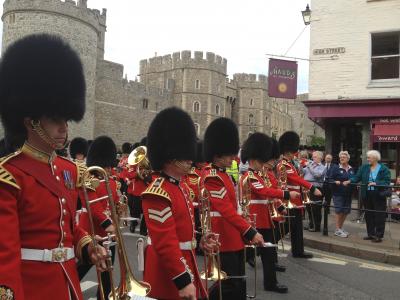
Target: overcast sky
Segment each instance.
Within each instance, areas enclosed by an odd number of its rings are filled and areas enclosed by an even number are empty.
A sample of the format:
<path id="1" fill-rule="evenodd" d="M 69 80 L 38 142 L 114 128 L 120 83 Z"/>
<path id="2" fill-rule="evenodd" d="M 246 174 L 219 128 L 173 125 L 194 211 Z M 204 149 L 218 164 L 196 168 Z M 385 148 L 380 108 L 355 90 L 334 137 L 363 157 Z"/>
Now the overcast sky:
<path id="1" fill-rule="evenodd" d="M 284 54 L 305 26 L 300 11 L 305 9 L 308 0 L 202 0 L 198 1 L 186 0 L 147 0 L 143 1 L 125 0 L 89 0 L 88 7 L 100 9 L 107 7 L 106 59 L 123 64 L 129 79 L 134 79 L 138 73 L 139 65 L 139 60 L 152 57 L 155 53 L 163 55 L 183 50 L 195 50 L 215 52 L 228 60 L 228 73 L 231 78 L 234 73 L 248 73 L 267 74 L 268 59 L 265 53 Z M 299 57 L 309 57 L 309 28 L 307 28 L 287 55 Z M 308 91 L 308 62 L 299 61 L 299 93 Z"/>

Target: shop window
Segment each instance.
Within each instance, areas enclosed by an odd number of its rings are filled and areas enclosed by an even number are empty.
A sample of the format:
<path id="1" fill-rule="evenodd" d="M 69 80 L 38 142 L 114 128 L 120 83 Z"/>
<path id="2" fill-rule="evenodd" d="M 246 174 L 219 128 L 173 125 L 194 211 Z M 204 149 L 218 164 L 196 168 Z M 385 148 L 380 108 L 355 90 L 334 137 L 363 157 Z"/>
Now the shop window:
<path id="1" fill-rule="evenodd" d="M 193 111 L 196 112 L 200 112 L 201 107 L 200 109 L 200 103 L 197 101 L 196 100 L 193 104 Z"/>
<path id="2" fill-rule="evenodd" d="M 372 34 L 371 39 L 372 50 L 371 63 L 371 80 L 388 79 L 399 79 L 400 59 L 400 35 L 397 31 L 397 33 L 386 33 Z"/>

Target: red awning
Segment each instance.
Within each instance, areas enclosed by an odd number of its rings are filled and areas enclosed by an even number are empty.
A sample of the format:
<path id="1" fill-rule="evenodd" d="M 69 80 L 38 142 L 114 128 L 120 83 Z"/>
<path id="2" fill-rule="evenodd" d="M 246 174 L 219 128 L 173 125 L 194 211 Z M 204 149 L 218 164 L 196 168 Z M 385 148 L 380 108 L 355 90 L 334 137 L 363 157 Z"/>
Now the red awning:
<path id="1" fill-rule="evenodd" d="M 376 124 L 373 131 L 373 141 L 376 142 L 400 142 L 400 124 Z"/>

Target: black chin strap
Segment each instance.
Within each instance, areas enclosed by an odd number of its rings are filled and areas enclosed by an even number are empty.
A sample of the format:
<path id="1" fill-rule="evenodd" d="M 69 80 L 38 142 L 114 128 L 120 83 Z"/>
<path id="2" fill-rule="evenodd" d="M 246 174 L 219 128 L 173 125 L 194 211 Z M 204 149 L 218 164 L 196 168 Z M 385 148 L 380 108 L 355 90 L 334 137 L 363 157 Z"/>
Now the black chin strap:
<path id="1" fill-rule="evenodd" d="M 32 120 L 31 123 L 33 129 L 43 141 L 51 147 L 56 150 L 62 150 L 66 146 L 68 139 L 68 132 L 64 142 L 61 146 L 52 138 L 48 135 L 48 134 L 41 126 L 40 121 L 36 120 Z"/>

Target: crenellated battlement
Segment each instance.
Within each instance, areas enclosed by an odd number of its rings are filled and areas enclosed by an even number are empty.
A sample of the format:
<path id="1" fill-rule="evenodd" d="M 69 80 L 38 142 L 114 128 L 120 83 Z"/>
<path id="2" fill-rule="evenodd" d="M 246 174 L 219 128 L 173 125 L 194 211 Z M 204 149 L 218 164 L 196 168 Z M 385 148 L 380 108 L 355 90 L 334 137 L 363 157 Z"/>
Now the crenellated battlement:
<path id="1" fill-rule="evenodd" d="M 225 75 L 227 71 L 227 60 L 216 54 L 211 52 L 205 52 L 205 56 L 203 51 L 191 51 L 185 50 L 180 52 L 174 52 L 172 55 L 170 54 L 162 56 L 156 56 L 149 59 L 145 59 L 140 61 L 140 74 L 152 73 L 153 72 L 168 71 L 173 69 L 184 68 L 204 69 L 214 71 L 221 73 Z"/>
<path id="2" fill-rule="evenodd" d="M 237 73 L 233 75 L 233 81 L 235 81 L 238 87 L 256 88 L 267 89 L 268 87 L 268 78 L 266 75 L 260 74 Z"/>
<path id="3" fill-rule="evenodd" d="M 67 0 L 63 1 L 59 0 L 5 0 L 3 6 L 3 12 L 2 21 L 9 13 L 28 12 L 43 12 L 56 13 L 73 19 L 77 19 L 93 27 L 96 31 L 100 32 L 105 31 L 107 10 L 103 8 L 102 12 L 96 9 L 91 9 L 87 7 L 87 0 L 78 0 L 78 2 L 71 0 Z"/>

